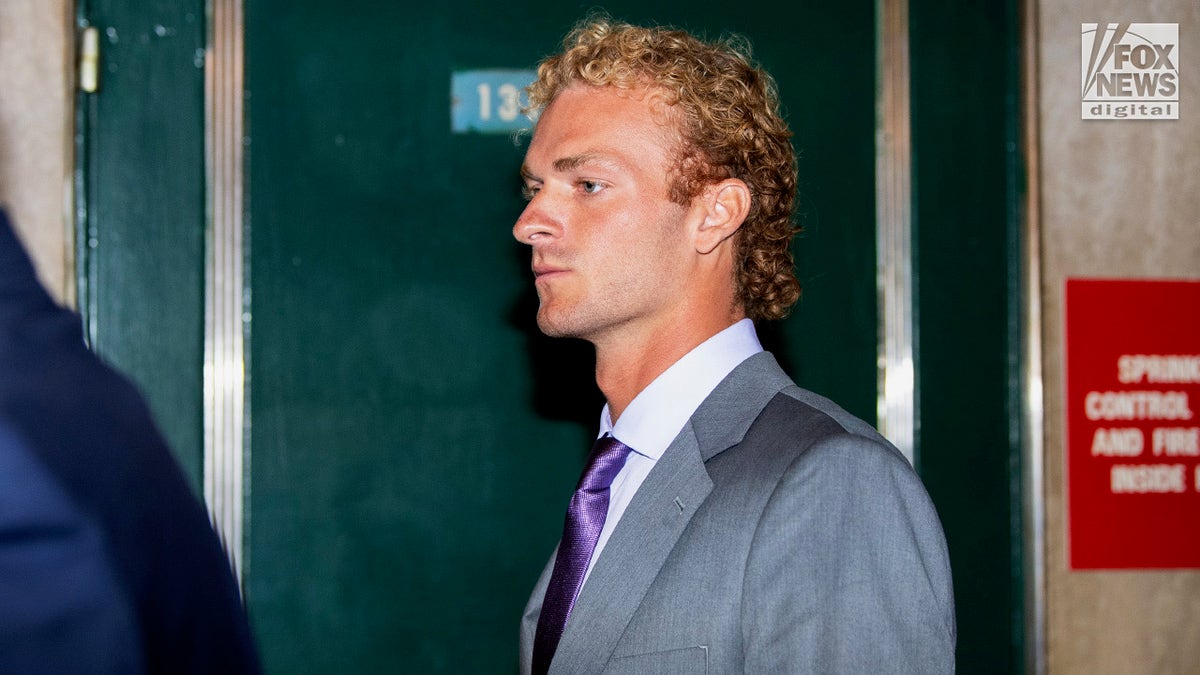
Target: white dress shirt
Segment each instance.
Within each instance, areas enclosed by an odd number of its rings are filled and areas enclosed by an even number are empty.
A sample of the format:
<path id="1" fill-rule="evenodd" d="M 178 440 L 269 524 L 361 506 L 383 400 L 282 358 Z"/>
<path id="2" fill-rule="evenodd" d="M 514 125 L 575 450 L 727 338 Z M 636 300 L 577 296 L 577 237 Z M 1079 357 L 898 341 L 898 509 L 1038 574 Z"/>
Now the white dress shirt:
<path id="1" fill-rule="evenodd" d="M 681 358 L 661 374 L 635 397 L 614 425 L 607 404 L 602 410 L 598 437 L 609 433 L 633 450 L 611 485 L 607 517 L 585 574 L 584 583 L 613 531 L 633 497 L 668 446 L 680 432 L 699 406 L 728 374 L 746 359 L 762 350 L 752 320 L 743 319 L 708 339 Z"/>

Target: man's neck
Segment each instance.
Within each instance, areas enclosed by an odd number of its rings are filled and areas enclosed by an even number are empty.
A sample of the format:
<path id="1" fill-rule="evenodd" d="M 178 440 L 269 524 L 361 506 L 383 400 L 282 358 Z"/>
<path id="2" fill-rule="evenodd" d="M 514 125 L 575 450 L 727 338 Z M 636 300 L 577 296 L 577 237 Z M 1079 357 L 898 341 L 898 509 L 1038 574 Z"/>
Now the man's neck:
<path id="1" fill-rule="evenodd" d="M 595 341 L 596 353 L 596 381 L 608 404 L 610 416 L 614 423 L 636 396 L 660 375 L 697 346 L 744 317 L 741 313 L 703 323 L 692 322 L 688 325 L 667 327 L 660 333 L 649 335 L 639 340 L 619 339 Z"/>

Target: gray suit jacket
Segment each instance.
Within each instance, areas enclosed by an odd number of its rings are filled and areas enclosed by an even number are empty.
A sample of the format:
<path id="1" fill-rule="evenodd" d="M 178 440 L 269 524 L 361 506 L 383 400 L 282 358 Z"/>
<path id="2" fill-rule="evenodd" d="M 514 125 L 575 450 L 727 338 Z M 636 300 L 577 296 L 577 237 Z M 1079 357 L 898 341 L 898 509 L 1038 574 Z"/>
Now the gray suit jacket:
<path id="1" fill-rule="evenodd" d="M 902 455 L 873 429 L 826 399 L 796 387 L 767 352 L 741 363 L 706 399 L 651 471 L 617 526 L 579 595 L 552 664 L 550 673 L 952 673 L 956 634 L 950 568 L 941 524 L 922 483 Z M 520 672 L 530 673 L 534 632 L 555 557 L 551 555 L 526 607 L 521 626 Z"/>

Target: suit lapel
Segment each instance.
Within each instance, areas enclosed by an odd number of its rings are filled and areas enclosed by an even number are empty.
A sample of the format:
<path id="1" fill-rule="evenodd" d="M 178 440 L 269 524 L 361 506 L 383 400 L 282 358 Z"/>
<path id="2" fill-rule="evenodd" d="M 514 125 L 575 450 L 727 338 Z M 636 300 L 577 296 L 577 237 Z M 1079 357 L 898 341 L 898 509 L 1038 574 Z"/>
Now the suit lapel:
<path id="1" fill-rule="evenodd" d="M 703 463 L 741 440 L 756 417 L 776 393 L 792 383 L 768 352 L 750 358 L 736 368 L 709 396 L 665 452 L 637 492 L 609 540 L 579 596 L 558 647 L 551 671 L 556 674 L 600 672 L 609 660 L 626 627 L 689 522 L 712 489 L 713 483 Z M 550 573 L 550 565 L 543 572 L 527 608 L 522 629 L 532 646 L 532 635 Z"/>
<path id="2" fill-rule="evenodd" d="M 749 428 L 774 396 L 785 388 L 794 386 L 793 382 L 779 366 L 773 355 L 768 352 L 761 352 L 748 358 L 728 375 L 701 404 L 689 422 L 697 438 L 703 461 L 707 461 L 721 452 L 741 442 Z"/>
<path id="3" fill-rule="evenodd" d="M 686 426 L 648 476 L 634 497 L 599 558 L 578 598 L 559 645 L 552 670 L 555 674 L 599 672 L 607 661 L 650 585 L 693 514 L 711 490 L 712 482 L 704 468 L 695 435 Z"/>

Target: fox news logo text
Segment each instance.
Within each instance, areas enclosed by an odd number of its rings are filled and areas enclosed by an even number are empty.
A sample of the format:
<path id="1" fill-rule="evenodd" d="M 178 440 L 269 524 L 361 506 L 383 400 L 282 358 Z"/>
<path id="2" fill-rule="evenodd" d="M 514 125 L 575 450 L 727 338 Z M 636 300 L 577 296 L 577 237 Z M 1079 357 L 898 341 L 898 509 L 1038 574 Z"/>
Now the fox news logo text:
<path id="1" fill-rule="evenodd" d="M 1178 23 L 1083 23 L 1082 28 L 1082 119 L 1179 119 L 1179 54 Z"/>

